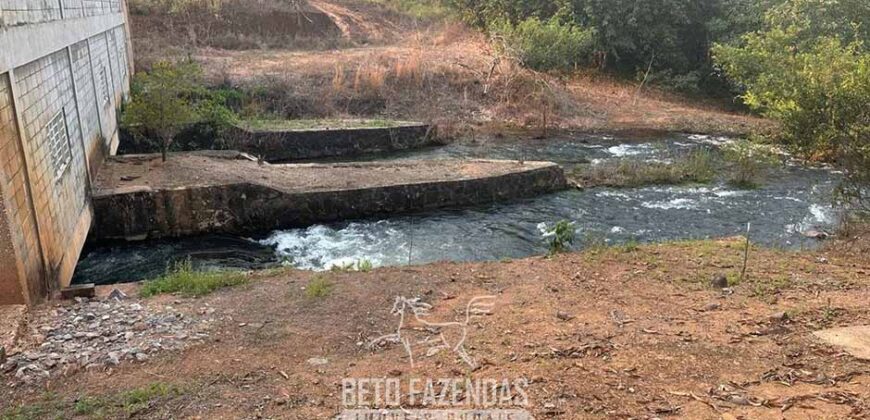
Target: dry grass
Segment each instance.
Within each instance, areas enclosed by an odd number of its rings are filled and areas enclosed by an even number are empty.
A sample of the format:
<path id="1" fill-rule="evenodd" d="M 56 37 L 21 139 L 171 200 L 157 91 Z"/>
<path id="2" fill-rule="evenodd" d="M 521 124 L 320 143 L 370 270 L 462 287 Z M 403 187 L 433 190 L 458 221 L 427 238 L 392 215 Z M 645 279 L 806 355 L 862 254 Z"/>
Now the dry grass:
<path id="1" fill-rule="evenodd" d="M 259 93 L 249 108 L 250 113 L 263 112 L 291 118 L 375 117 L 466 125 L 507 125 L 538 129 L 563 128 L 594 131 L 655 130 L 742 134 L 765 124 L 761 120 L 725 112 L 719 107 L 647 89 L 635 96 L 636 84 L 590 74 L 565 76 L 543 74 L 522 68 L 513 60 L 498 53 L 481 34 L 455 22 L 412 22 L 381 5 L 355 0 L 338 2 L 324 0 L 311 3 L 330 16 L 341 30 L 341 43 L 338 49 L 328 51 L 299 49 L 293 44 L 278 50 L 261 49 L 241 51 L 203 47 L 186 48 L 203 64 L 211 83 L 236 86 Z M 181 54 L 178 48 L 161 50 L 163 54 Z"/>

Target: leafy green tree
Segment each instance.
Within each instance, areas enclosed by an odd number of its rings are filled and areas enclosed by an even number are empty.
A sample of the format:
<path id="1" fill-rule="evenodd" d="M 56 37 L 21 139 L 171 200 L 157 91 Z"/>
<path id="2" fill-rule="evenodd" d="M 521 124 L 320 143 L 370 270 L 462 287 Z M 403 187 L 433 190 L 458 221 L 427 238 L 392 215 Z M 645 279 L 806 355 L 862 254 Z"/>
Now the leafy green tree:
<path id="1" fill-rule="evenodd" d="M 841 191 L 845 197 L 860 198 L 870 175 L 870 117 L 870 54 L 865 43 L 867 36 L 866 28 L 870 25 L 870 5 L 863 0 L 791 0 L 769 10 L 765 17 L 763 30 L 744 35 L 737 45 L 718 45 L 713 49 L 716 61 L 741 91 L 744 102 L 753 109 L 781 122 L 780 140 L 805 156 L 838 162 L 848 177 Z"/>
<path id="2" fill-rule="evenodd" d="M 131 90 L 132 99 L 125 108 L 121 120 L 123 125 L 137 136 L 148 138 L 155 137 L 159 143 L 163 161 L 166 161 L 168 152 L 176 135 L 184 129 L 198 122 L 206 121 L 223 123 L 232 118 L 232 113 L 221 104 L 219 100 L 206 89 L 201 81 L 202 72 L 199 66 L 190 59 L 175 63 L 166 61 L 157 62 L 149 72 L 139 73 L 135 76 Z"/>
<path id="3" fill-rule="evenodd" d="M 554 44 L 557 49 L 554 54 L 560 57 L 570 56 L 573 62 L 590 63 L 607 70 L 638 78 L 644 77 L 649 69 L 654 81 L 669 84 L 679 89 L 697 90 L 700 85 L 714 81 L 719 83 L 710 59 L 709 48 L 720 36 L 733 38 L 743 30 L 755 30 L 761 21 L 760 5 L 782 0 L 473 0 L 445 0 L 447 4 L 473 25 L 503 34 L 511 28 L 515 43 L 522 46 L 521 51 L 545 50 L 549 46 L 545 43 L 538 46 L 533 41 L 551 39 L 557 28 L 562 35 L 559 39 L 571 39 L 566 33 L 587 33 L 592 35 L 592 45 L 575 48 L 572 54 L 564 54 L 563 43 Z M 527 60 L 530 65 L 548 60 Z"/>
<path id="4" fill-rule="evenodd" d="M 587 62 L 593 45 L 594 31 L 584 29 L 568 23 L 562 23 L 556 17 L 543 21 L 536 17 L 530 17 L 514 25 L 508 20 L 497 21 L 490 25 L 490 33 L 503 42 L 504 47 L 510 50 L 525 66 L 539 70 L 547 70 L 558 69 L 569 70 L 580 64 Z"/>

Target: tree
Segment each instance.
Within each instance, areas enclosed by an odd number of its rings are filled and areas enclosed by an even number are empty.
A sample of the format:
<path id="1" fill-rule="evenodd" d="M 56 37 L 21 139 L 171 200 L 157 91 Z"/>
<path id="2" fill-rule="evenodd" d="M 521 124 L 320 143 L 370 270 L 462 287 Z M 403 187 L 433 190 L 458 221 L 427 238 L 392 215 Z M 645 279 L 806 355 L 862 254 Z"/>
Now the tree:
<path id="1" fill-rule="evenodd" d="M 867 47 L 870 4 L 863 0 L 791 0 L 769 10 L 765 17 L 763 30 L 744 35 L 737 45 L 718 45 L 713 49 L 716 62 L 742 92 L 742 98 L 748 106 L 782 123 L 777 138 L 804 156 L 837 162 L 847 177 L 841 189 L 842 197 L 867 204 L 863 196 L 870 176 L 870 97 L 870 52 Z"/>
<path id="2" fill-rule="evenodd" d="M 125 108 L 122 118 L 122 124 L 136 135 L 145 137 L 154 136 L 159 142 L 163 161 L 167 161 L 167 155 L 175 137 L 180 131 L 200 121 L 208 114 L 213 114 L 214 104 L 207 92 L 200 83 L 201 73 L 200 67 L 190 59 L 176 63 L 162 61 L 155 64 L 149 72 L 140 73 L 135 76 L 132 88 L 132 100 Z"/>

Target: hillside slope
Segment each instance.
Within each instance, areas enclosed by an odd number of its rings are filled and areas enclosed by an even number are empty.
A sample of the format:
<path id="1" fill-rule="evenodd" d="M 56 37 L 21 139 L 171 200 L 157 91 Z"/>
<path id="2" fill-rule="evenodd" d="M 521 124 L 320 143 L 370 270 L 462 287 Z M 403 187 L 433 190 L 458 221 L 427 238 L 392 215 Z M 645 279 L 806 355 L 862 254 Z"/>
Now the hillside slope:
<path id="1" fill-rule="evenodd" d="M 253 12 L 234 14 L 246 0 L 232 0 L 218 16 L 219 26 L 201 13 L 176 14 L 168 18 L 155 11 L 133 14 L 135 42 L 139 67 L 145 68 L 156 59 L 190 54 L 202 63 L 211 83 L 241 87 L 257 91 L 259 100 L 248 112 L 269 113 L 290 117 L 373 116 L 431 121 L 461 125 L 483 123 L 534 128 L 559 128 L 588 131 L 682 131 L 724 134 L 743 134 L 767 123 L 759 119 L 725 111 L 721 105 L 703 103 L 647 88 L 639 91 L 637 85 L 592 73 L 566 76 L 547 75 L 523 69 L 496 49 L 484 36 L 455 22 L 417 20 L 376 2 L 361 0 L 319 0 L 304 4 L 296 3 L 285 32 L 268 34 L 268 29 L 280 26 L 268 25 L 254 27 L 232 24 L 236 20 L 248 21 L 250 13 L 275 14 L 257 2 Z"/>

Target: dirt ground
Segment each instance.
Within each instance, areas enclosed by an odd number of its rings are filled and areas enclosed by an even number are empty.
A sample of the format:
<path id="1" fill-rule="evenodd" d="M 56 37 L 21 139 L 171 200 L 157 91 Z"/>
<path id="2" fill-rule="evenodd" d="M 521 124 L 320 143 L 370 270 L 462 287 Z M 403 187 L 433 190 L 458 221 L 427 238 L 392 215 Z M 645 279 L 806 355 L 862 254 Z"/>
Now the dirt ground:
<path id="1" fill-rule="evenodd" d="M 168 296 L 146 299 L 147 306 L 171 305 L 195 317 L 212 307 L 216 325 L 208 342 L 179 353 L 165 353 L 144 363 L 125 363 L 113 369 L 80 372 L 42 384 L 2 388 L 0 406 L 17 414 L 51 402 L 50 414 L 69 419 L 85 398 L 107 398 L 125 391 L 158 384 L 177 390 L 108 417 L 224 419 L 273 418 L 300 419 L 331 418 L 340 412 L 342 378 L 521 378 L 528 381 L 528 409 L 537 419 L 630 418 L 745 419 L 827 419 L 866 418 L 870 413 L 870 364 L 817 341 L 810 333 L 825 327 L 870 324 L 870 264 L 863 249 L 795 252 L 752 249 L 745 279 L 725 290 L 710 287 L 710 279 L 723 272 L 735 283 L 742 263 L 743 240 L 737 239 L 598 249 L 552 257 L 472 264 L 449 263 L 378 269 L 368 272 L 329 272 L 320 274 L 291 270 L 255 273 L 248 284 L 197 299 Z M 402 345 L 393 344 L 369 345 L 396 329 L 399 319 L 389 313 L 396 297 L 419 298 L 432 306 L 431 319 L 460 319 L 469 300 L 480 295 L 494 295 L 491 314 L 473 318 L 465 345 L 478 367 L 475 371 L 449 350 L 427 357 L 426 348 L 413 343 L 414 367 Z M 406 334 L 422 339 L 438 332 L 409 321 Z M 320 293 L 305 292 L 316 285 Z"/>
<path id="2" fill-rule="evenodd" d="M 320 117 L 382 117 L 434 122 L 463 131 L 508 126 L 544 129 L 553 128 L 609 132 L 652 130 L 741 135 L 756 129 L 767 129 L 771 124 L 758 118 L 727 110 L 722 102 L 683 97 L 647 87 L 638 90 L 638 83 L 618 80 L 598 74 L 549 75 L 523 69 L 477 32 L 458 23 L 414 20 L 376 2 L 361 0 L 317 0 L 310 5 L 324 11 L 342 31 L 341 42 L 329 42 L 322 48 L 303 48 L 230 50 L 201 47 L 155 51 L 143 45 L 167 42 L 150 39 L 161 34 L 148 33 L 149 39 L 139 39 L 133 31 L 134 42 L 143 46 L 139 63 L 150 63 L 161 56 L 192 56 L 202 63 L 208 80 L 224 86 L 242 86 L 260 93 L 261 98 L 248 106 L 244 112 L 278 114 L 293 118 Z"/>
<path id="3" fill-rule="evenodd" d="M 283 192 L 302 192 L 349 189 L 360 189 L 391 185 L 442 182 L 501 176 L 507 174 L 534 170 L 556 165 L 550 162 L 475 160 L 439 160 L 314 164 L 263 164 L 243 158 L 231 158 L 236 152 L 173 153 L 166 162 L 162 162 L 160 155 L 142 155 L 112 158 L 103 166 L 95 182 L 95 191 L 105 191 L 120 188 L 124 189 L 147 187 L 155 189 L 240 183 L 253 183 L 267 186 Z"/>

